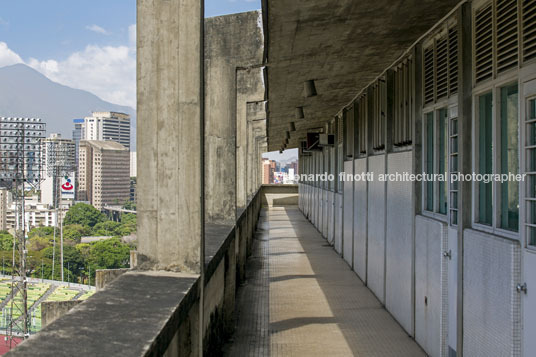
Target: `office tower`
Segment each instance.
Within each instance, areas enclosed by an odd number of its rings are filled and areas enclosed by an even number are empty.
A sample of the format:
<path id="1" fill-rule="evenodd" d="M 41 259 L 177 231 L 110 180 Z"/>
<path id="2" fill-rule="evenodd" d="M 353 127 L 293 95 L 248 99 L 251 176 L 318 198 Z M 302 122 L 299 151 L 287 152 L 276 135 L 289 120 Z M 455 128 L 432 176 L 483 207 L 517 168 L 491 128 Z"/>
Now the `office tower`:
<path id="1" fill-rule="evenodd" d="M 124 146 L 116 142 L 112 141 L 81 140 L 79 150 L 79 169 L 78 192 L 78 200 L 87 201 L 100 211 L 105 205 L 122 204 L 130 199 L 130 158 L 128 149 Z"/>
<path id="2" fill-rule="evenodd" d="M 84 118 L 84 122 L 82 128 L 82 135 L 81 139 L 88 140 L 111 141 L 118 142 L 130 150 L 130 117 L 128 114 L 116 112 L 93 112 L 91 116 Z"/>

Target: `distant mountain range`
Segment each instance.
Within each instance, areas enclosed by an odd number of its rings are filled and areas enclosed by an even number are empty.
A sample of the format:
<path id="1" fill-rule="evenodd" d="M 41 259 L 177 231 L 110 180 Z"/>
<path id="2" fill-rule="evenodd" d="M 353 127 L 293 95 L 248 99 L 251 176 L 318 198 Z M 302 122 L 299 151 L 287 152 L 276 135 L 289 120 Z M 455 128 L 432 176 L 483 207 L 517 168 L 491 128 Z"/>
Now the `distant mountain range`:
<path id="1" fill-rule="evenodd" d="M 126 113 L 131 116 L 131 150 L 136 151 L 136 114 L 135 109 L 106 102 L 95 95 L 87 91 L 71 88 L 52 81 L 39 72 L 23 64 L 18 64 L 0 68 L 0 116 L 9 117 L 29 117 L 40 118 L 46 123 L 47 135 L 51 133 L 60 133 L 65 138 L 72 138 L 73 118 L 82 118 L 90 115 L 92 111 L 114 111 Z"/>

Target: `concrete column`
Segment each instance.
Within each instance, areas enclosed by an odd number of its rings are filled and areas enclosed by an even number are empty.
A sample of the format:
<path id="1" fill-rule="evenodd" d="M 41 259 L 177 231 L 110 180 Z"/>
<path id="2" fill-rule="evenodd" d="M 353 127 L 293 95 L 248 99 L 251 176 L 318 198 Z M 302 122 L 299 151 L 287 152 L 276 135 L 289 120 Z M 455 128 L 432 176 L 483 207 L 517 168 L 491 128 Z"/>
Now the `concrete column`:
<path id="1" fill-rule="evenodd" d="M 202 89 L 203 7 L 201 1 L 191 0 L 156 1 L 152 0 L 137 0 L 137 61 L 138 167 L 142 168 L 142 173 L 138 179 L 138 269 L 158 269 L 199 273 L 203 231 L 203 186 L 202 163 L 203 157 L 202 112 L 203 104 Z"/>
<path id="2" fill-rule="evenodd" d="M 256 67 L 252 68 L 238 68 L 236 73 L 237 89 L 236 117 L 237 121 L 236 151 L 237 199 L 237 209 L 240 211 L 246 207 L 248 194 L 247 189 L 247 148 L 248 132 L 247 128 L 248 120 L 247 113 L 248 104 L 252 102 L 259 102 L 264 100 L 265 90 L 263 83 L 263 71 L 261 67 Z"/>
<path id="3" fill-rule="evenodd" d="M 257 140 L 260 137 L 266 138 L 266 102 L 262 101 L 258 102 L 251 102 L 247 104 L 247 161 L 246 174 L 247 178 L 246 183 L 247 198 L 248 202 L 252 199 L 252 196 L 260 185 L 259 183 L 258 172 L 260 172 L 261 158 L 262 152 L 259 153 Z"/>
<path id="4" fill-rule="evenodd" d="M 212 223 L 234 225 L 236 221 L 237 185 L 237 167 L 236 163 L 238 95 L 243 93 L 237 93 L 237 68 L 258 66 L 262 62 L 263 50 L 263 41 L 262 28 L 259 24 L 260 12 L 250 12 L 206 19 L 205 72 L 205 165 L 206 187 L 205 193 L 206 221 Z M 247 85 L 241 82 L 241 91 L 248 91 Z"/>

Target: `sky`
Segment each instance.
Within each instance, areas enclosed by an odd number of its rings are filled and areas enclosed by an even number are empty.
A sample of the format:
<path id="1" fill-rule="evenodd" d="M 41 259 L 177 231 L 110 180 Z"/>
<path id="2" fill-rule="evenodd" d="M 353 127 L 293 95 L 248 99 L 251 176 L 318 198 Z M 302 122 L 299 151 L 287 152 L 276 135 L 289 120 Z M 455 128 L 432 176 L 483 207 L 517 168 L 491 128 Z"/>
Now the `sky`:
<path id="1" fill-rule="evenodd" d="M 52 80 L 71 87 L 86 90 L 110 102 L 135 108 L 136 98 L 136 0 L 0 0 L 0 67 L 20 63 L 24 63 L 39 71 Z M 205 0 L 205 16 L 208 17 L 260 9 L 260 0 Z"/>
<path id="2" fill-rule="evenodd" d="M 263 158 L 267 158 L 271 160 L 279 161 L 285 161 L 292 158 L 298 158 L 298 149 L 289 149 L 284 151 L 280 155 L 279 151 L 275 151 L 266 153 L 263 153 L 262 156 Z"/>

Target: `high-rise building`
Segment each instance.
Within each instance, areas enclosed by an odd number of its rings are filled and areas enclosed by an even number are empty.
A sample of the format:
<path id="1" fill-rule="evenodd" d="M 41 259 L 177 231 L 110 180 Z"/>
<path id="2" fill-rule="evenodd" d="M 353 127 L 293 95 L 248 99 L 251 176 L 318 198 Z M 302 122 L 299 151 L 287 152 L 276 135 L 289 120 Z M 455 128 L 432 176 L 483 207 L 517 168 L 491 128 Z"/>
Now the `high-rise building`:
<path id="1" fill-rule="evenodd" d="M 121 144 L 130 150 L 130 117 L 128 114 L 116 112 L 93 112 L 91 116 L 84 118 L 84 122 L 82 126 L 82 131 L 81 140 L 115 141 Z"/>
<path id="2" fill-rule="evenodd" d="M 47 138 L 42 140 L 43 156 L 43 175 L 44 179 L 41 185 L 41 203 L 52 206 L 54 206 L 56 196 L 56 203 L 60 205 L 59 185 L 57 181 L 54 185 L 55 176 L 59 180 L 60 176 L 67 175 L 71 177 L 75 176 L 74 172 L 76 168 L 75 160 L 76 145 L 74 140 L 60 138 L 62 135 L 53 133 Z"/>
<path id="3" fill-rule="evenodd" d="M 73 119 L 74 128 L 72 132 L 72 140 L 74 141 L 75 145 L 76 152 L 75 153 L 75 158 L 76 166 L 78 166 L 78 152 L 79 144 L 80 140 L 85 139 L 83 138 L 84 124 L 85 119 Z"/>
<path id="4" fill-rule="evenodd" d="M 7 210 L 9 202 L 9 191 L 6 189 L 0 189 L 0 230 L 7 230 Z"/>
<path id="5" fill-rule="evenodd" d="M 125 146 L 113 141 L 105 141 L 81 140 L 79 150 L 79 169 L 78 192 L 78 200 L 87 201 L 99 210 L 108 204 L 121 204 L 130 199 L 130 158 L 129 151 Z"/>

